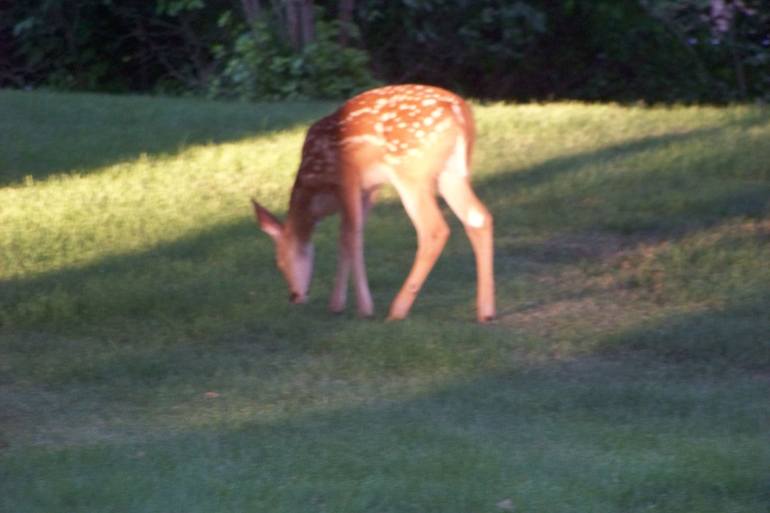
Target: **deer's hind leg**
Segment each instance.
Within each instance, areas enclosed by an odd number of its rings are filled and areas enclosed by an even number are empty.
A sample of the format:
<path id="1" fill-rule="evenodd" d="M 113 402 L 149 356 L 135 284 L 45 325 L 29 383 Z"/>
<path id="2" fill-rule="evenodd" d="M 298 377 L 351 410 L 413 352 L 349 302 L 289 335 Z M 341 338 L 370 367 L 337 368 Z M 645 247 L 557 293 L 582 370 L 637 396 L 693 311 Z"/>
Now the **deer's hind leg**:
<path id="1" fill-rule="evenodd" d="M 406 211 L 412 222 L 417 233 L 418 246 L 413 265 L 402 287 L 392 303 L 388 318 L 392 320 L 403 319 L 408 314 L 417 295 L 443 249 L 449 236 L 449 228 L 442 215 L 435 196 L 435 187 L 434 183 L 409 184 L 394 182 Z"/>
<path id="2" fill-rule="evenodd" d="M 473 190 L 469 181 L 469 174 L 465 159 L 450 159 L 446 169 L 438 176 L 439 192 L 462 223 L 472 246 L 475 256 L 477 272 L 477 320 L 482 323 L 492 321 L 496 314 L 494 286 L 494 277 L 493 262 L 494 258 L 493 237 L 493 218 L 487 208 L 478 198 Z"/>

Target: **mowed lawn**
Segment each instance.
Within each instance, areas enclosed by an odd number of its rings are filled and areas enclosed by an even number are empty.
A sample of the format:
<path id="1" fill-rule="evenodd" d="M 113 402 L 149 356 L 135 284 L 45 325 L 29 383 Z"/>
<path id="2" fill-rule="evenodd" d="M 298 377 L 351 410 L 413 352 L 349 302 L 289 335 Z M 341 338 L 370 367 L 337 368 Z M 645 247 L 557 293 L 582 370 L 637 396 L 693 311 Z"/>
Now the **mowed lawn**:
<path id="1" fill-rule="evenodd" d="M 409 269 L 415 248 L 414 231 L 392 191 L 386 191 L 366 227 L 366 257 L 378 316 L 370 321 L 325 312 L 335 263 L 337 220 L 324 221 L 316 234 L 317 267 L 309 304 L 294 308 L 274 266 L 271 242 L 255 228 L 248 199 L 251 195 L 283 214 L 307 124 L 335 107 L 330 103 L 238 104 L 195 100 L 0 91 L 0 511 L 12 513 L 103 512 L 325 512 L 462 513 L 501 512 L 767 512 L 770 492 L 770 109 L 759 107 L 658 107 L 578 104 L 475 105 L 479 136 L 474 165 L 474 187 L 495 216 L 499 320 L 491 327 L 474 324 L 475 273 L 472 252 L 461 227 L 446 209 L 454 234 L 406 322 L 384 323 L 387 307 Z"/>

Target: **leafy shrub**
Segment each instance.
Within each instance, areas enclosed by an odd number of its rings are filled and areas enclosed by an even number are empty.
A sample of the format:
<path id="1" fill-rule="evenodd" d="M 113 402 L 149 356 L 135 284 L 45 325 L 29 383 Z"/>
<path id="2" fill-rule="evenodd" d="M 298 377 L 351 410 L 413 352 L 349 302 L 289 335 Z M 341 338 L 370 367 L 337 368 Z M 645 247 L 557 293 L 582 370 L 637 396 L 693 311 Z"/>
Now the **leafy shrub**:
<path id="1" fill-rule="evenodd" d="M 343 46 L 338 42 L 341 26 L 337 21 L 318 21 L 316 25 L 316 40 L 296 52 L 269 23 L 261 19 L 255 22 L 249 31 L 244 32 L 237 36 L 231 49 L 222 46 L 215 48 L 215 53 L 223 65 L 222 71 L 210 81 L 209 96 L 256 100 L 326 98 L 342 98 L 376 84 L 369 71 L 369 61 L 367 53 L 359 49 Z"/>

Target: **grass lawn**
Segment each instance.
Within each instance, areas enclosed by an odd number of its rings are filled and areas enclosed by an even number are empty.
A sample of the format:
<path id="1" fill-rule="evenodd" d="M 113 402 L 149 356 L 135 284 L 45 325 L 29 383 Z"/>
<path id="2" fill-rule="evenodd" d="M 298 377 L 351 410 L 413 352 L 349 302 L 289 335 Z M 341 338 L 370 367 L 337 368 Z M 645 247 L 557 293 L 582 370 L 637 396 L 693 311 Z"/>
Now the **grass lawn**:
<path id="1" fill-rule="evenodd" d="M 475 188 L 495 216 L 499 321 L 490 327 L 475 324 L 473 254 L 460 226 L 446 210 L 454 233 L 406 322 L 384 323 L 387 307 L 409 269 L 415 246 L 413 231 L 392 191 L 386 191 L 367 226 L 367 262 L 378 314 L 373 321 L 325 312 L 335 264 L 337 220 L 325 221 L 316 234 L 317 269 L 310 304 L 293 308 L 273 263 L 271 242 L 253 225 L 248 198 L 253 195 L 278 212 L 284 211 L 306 126 L 334 106 L 320 103 L 243 104 L 152 98 L 0 91 L 0 511 L 12 513 L 103 512 L 382 512 L 405 513 L 544 512 L 768 512 L 770 490 L 770 110 L 760 107 L 644 107 L 563 103 L 540 105 L 475 105 L 479 134 L 474 169 Z"/>

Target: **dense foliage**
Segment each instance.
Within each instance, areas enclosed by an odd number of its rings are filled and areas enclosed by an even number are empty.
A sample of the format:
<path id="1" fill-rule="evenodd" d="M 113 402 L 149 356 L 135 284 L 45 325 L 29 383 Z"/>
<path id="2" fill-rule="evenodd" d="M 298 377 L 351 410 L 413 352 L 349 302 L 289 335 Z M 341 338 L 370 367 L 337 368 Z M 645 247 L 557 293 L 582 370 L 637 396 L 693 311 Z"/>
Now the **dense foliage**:
<path id="1" fill-rule="evenodd" d="M 388 0 L 354 1 L 164 0 L 125 3 L 117 0 L 0 0 L 0 87 L 49 87 L 84 90 L 192 93 L 251 99 L 298 97 L 340 97 L 373 84 L 375 79 L 387 82 L 420 81 L 442 84 L 479 97 L 525 99 L 574 98 L 594 100 L 702 101 L 770 100 L 770 3 L 764 0 L 595 0 Z M 313 40 L 298 48 L 288 33 L 286 11 L 298 3 L 315 4 Z"/>
<path id="2" fill-rule="evenodd" d="M 375 84 L 368 70 L 368 59 L 366 53 L 358 49 L 343 46 L 338 43 L 340 28 L 337 22 L 318 21 L 315 39 L 298 51 L 280 37 L 280 33 L 273 26 L 261 20 L 253 23 L 251 29 L 242 31 L 231 47 L 221 46 L 216 47 L 215 55 L 223 64 L 221 71 L 215 74 L 208 88 L 209 95 L 216 97 L 235 97 L 249 100 L 292 98 L 338 98 Z"/>

